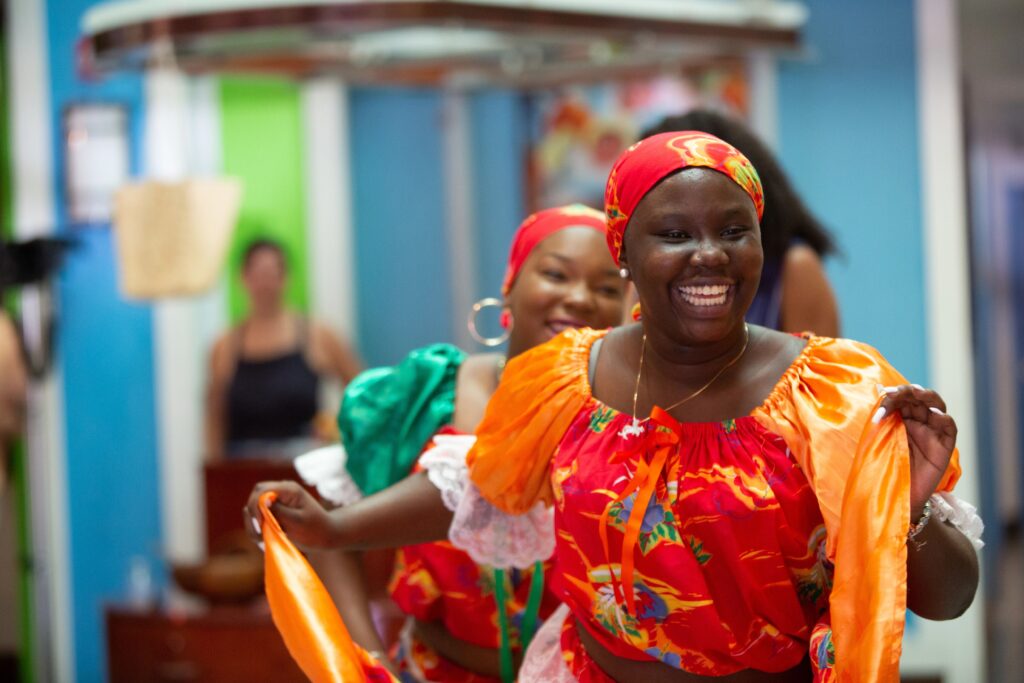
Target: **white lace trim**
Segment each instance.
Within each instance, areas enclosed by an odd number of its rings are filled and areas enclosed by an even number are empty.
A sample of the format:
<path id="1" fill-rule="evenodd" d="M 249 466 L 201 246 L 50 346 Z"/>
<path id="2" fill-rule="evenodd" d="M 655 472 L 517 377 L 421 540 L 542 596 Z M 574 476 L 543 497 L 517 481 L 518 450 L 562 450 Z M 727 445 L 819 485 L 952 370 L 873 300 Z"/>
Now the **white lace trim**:
<path id="1" fill-rule="evenodd" d="M 469 482 L 466 456 L 477 439 L 474 435 L 439 435 L 434 438 L 434 446 L 423 453 L 418 463 L 426 470 L 430 481 L 439 489 L 445 506 L 453 512 L 457 509 Z"/>
<path id="2" fill-rule="evenodd" d="M 297 457 L 294 461 L 294 466 L 298 474 L 306 484 L 314 487 L 322 498 L 337 506 L 349 505 L 364 498 L 362 491 L 346 470 L 347 454 L 341 443 L 311 451 Z"/>
<path id="3" fill-rule="evenodd" d="M 561 634 L 563 625 L 570 612 L 568 607 L 563 604 L 558 607 L 539 629 L 527 650 L 518 677 L 518 683 L 576 683 L 577 680 L 568 667 L 562 655 L 561 646 Z"/>
<path id="4" fill-rule="evenodd" d="M 977 512 L 976 507 L 952 494 L 947 492 L 941 492 L 931 495 L 930 500 L 934 514 L 939 520 L 948 522 L 954 526 L 970 540 L 975 549 L 979 550 L 984 547 L 984 543 L 981 539 L 984 529 L 984 524 Z"/>
<path id="5" fill-rule="evenodd" d="M 456 509 L 448 538 L 456 547 L 466 551 L 476 563 L 501 568 L 515 567 L 522 569 L 528 568 L 538 561 L 548 560 L 554 554 L 555 540 L 553 511 L 544 507 L 543 503 L 539 503 L 527 513 L 520 515 L 513 515 L 502 512 L 484 499 L 475 485 L 470 482 Z"/>

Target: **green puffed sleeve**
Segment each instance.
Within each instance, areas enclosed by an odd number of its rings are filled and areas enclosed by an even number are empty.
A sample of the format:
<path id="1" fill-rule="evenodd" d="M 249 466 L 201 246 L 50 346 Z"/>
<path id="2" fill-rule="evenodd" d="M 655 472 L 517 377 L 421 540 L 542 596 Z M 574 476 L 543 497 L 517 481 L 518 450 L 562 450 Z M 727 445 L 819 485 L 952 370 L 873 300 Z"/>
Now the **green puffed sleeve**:
<path id="1" fill-rule="evenodd" d="M 415 350 L 396 366 L 371 369 L 360 374 L 346 388 L 338 417 L 342 442 L 347 453 L 347 471 L 365 495 L 373 494 L 399 481 L 410 473 L 424 445 L 437 430 L 451 421 L 453 415 L 457 371 L 466 357 L 465 352 L 449 344 L 437 344 Z"/>

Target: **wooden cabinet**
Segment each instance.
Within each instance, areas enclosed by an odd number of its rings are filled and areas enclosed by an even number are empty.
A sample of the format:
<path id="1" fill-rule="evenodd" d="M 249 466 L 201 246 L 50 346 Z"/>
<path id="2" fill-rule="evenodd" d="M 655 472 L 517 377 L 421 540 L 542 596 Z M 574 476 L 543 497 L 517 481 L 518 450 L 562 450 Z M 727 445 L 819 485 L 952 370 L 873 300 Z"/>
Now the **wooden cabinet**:
<path id="1" fill-rule="evenodd" d="M 274 625 L 265 598 L 245 605 L 210 605 L 178 609 L 163 608 L 141 609 L 111 605 L 105 609 L 109 680 L 113 683 L 261 683 L 268 680 L 277 683 L 305 683 L 307 679 L 292 659 Z M 243 460 L 207 465 L 204 469 L 204 488 L 206 508 L 206 534 L 209 553 L 224 548 L 225 542 L 244 534 L 242 510 L 252 488 L 260 480 L 297 479 L 292 463 L 284 461 Z"/>
<path id="2" fill-rule="evenodd" d="M 273 623 L 265 602 L 255 607 L 210 607 L 178 612 L 160 609 L 138 609 L 110 606 L 106 611 L 109 679 L 111 683 L 258 683 L 264 681 L 279 683 L 305 683 L 307 679 L 292 659 Z"/>

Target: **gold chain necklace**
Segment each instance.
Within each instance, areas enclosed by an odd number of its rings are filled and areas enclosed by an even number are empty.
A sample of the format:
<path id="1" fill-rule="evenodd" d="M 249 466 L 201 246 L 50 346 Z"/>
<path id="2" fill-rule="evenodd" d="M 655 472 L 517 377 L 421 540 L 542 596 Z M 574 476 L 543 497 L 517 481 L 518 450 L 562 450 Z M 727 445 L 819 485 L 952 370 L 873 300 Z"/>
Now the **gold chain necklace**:
<path id="1" fill-rule="evenodd" d="M 633 436 L 640 436 L 643 432 L 641 422 L 637 417 L 637 410 L 638 396 L 644 364 L 646 345 L 646 332 L 643 332 L 641 354 L 634 391 L 632 410 L 632 422 L 620 431 L 620 436 L 627 438 Z M 747 349 L 749 342 L 749 326 L 744 322 L 744 343 L 738 354 L 726 364 L 706 383 L 694 392 L 666 408 L 662 410 L 667 413 L 697 397 L 707 389 L 728 369 L 738 362 Z"/>

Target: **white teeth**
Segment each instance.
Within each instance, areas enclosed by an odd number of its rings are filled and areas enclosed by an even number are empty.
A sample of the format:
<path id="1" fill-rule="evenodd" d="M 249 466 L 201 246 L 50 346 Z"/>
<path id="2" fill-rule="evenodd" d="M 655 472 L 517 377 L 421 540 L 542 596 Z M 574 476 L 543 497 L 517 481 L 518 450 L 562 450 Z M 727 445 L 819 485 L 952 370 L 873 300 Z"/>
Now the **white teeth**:
<path id="1" fill-rule="evenodd" d="M 703 286 L 687 286 L 678 288 L 682 297 L 687 303 L 697 306 L 713 306 L 725 304 L 730 286 L 726 285 L 705 285 Z"/>
<path id="2" fill-rule="evenodd" d="M 712 297 L 702 297 L 698 298 L 686 296 L 682 298 L 689 304 L 697 306 L 713 306 L 725 304 L 727 297 L 724 296 L 711 298 Z"/>
<path id="3" fill-rule="evenodd" d="M 706 285 L 704 286 L 691 286 L 681 287 L 680 290 L 682 293 L 694 296 L 720 296 L 728 293 L 729 285 Z"/>

